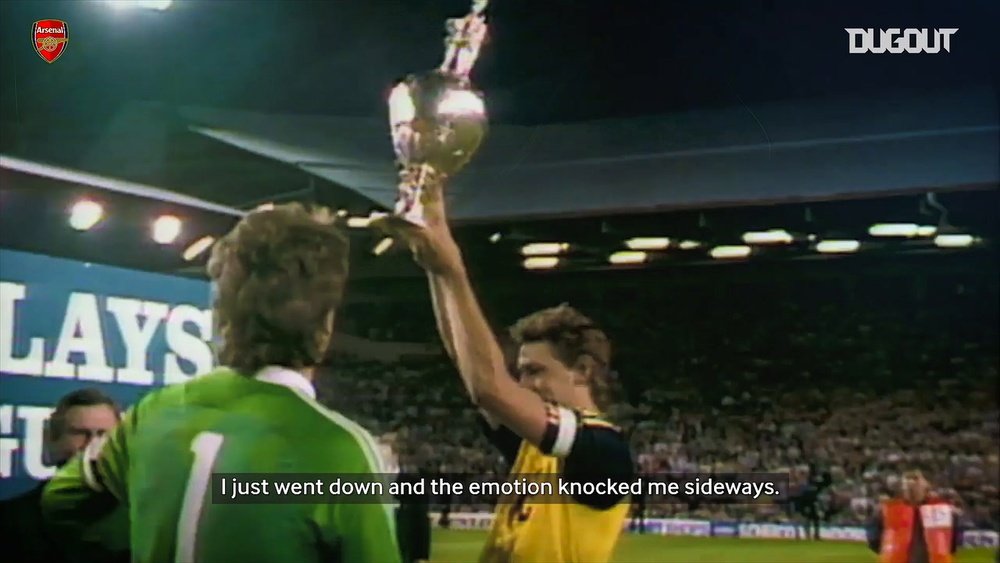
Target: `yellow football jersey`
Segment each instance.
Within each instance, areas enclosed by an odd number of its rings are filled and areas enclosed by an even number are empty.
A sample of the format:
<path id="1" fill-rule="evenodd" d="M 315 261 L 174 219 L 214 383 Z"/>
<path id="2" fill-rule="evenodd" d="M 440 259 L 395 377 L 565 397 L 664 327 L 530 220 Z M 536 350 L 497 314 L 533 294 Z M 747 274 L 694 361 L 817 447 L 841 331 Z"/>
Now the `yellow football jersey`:
<path id="1" fill-rule="evenodd" d="M 561 498 L 559 502 L 532 502 L 531 497 L 506 497 L 498 503 L 494 522 L 480 558 L 481 563 L 533 562 L 544 563 L 580 562 L 594 563 L 610 561 L 629 511 L 629 497 L 604 497 L 598 498 Z M 540 448 L 526 441 L 521 441 L 511 471 L 511 478 L 521 475 L 555 474 L 571 480 L 575 477 L 586 479 L 608 477 L 617 481 L 632 479 L 634 468 L 628 444 L 618 429 L 593 414 L 577 412 L 552 405 L 550 409 L 550 429 Z"/>

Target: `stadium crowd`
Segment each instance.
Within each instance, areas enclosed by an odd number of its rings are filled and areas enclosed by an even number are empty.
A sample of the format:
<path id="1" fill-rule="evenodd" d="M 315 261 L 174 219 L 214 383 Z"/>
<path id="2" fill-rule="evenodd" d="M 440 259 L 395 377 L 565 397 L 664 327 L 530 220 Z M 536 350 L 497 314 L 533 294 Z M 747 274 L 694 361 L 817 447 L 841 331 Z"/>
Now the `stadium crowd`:
<path id="1" fill-rule="evenodd" d="M 578 284 L 579 295 L 562 296 L 603 324 L 616 346 L 616 361 L 622 394 L 609 413 L 629 434 L 639 467 L 643 472 L 789 472 L 793 492 L 819 481 L 817 500 L 823 520 L 837 524 L 863 524 L 883 496 L 895 494 L 899 472 L 913 466 L 923 469 L 936 491 L 957 503 L 963 525 L 996 530 L 1000 520 L 997 372 L 998 358 L 996 310 L 989 299 L 990 281 L 922 278 L 915 282 L 882 277 L 857 283 L 823 282 L 807 285 L 748 284 L 714 288 L 682 300 L 674 292 L 624 292 L 622 301 Z M 320 399 L 394 442 L 401 469 L 503 475 L 505 468 L 499 455 L 486 443 L 455 372 L 444 357 L 388 365 L 344 356 L 337 358 L 322 384 Z M 685 504 L 647 507 L 646 515 L 782 522 L 798 519 L 792 504 L 732 506 Z M 535 305 L 520 297 L 516 306 L 493 305 L 506 324 Z M 540 307 L 560 302 L 554 286 L 550 296 L 541 290 L 533 295 Z M 425 326 L 427 338 L 433 338 L 433 326 Z M 417 334 L 414 326 L 399 332 Z M 455 506 L 453 510 L 487 507 Z"/>

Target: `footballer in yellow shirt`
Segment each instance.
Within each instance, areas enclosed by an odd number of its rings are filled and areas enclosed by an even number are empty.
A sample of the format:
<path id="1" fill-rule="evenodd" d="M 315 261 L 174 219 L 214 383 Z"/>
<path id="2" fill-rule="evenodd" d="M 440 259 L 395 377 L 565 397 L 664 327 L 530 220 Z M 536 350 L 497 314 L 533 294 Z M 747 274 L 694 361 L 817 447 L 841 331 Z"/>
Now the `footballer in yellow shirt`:
<path id="1" fill-rule="evenodd" d="M 611 348 L 607 336 L 591 320 L 567 305 L 541 310 L 520 320 L 510 331 L 518 347 L 517 380 L 510 375 L 504 355 L 481 310 L 465 268 L 461 254 L 448 225 L 440 186 L 432 183 L 424 187 L 424 225 L 390 229 L 406 241 L 419 264 L 427 271 L 438 330 L 447 353 L 454 361 L 471 400 L 483 414 L 492 437 L 512 462 L 512 475 L 547 473 L 578 481 L 632 480 L 634 468 L 631 452 L 621 432 L 596 414 L 608 399 Z M 598 562 L 610 560 L 628 512 L 629 498 L 612 495 L 586 497 L 578 494 L 554 503 L 532 502 L 532 498 L 502 499 L 480 560 L 484 562 Z"/>

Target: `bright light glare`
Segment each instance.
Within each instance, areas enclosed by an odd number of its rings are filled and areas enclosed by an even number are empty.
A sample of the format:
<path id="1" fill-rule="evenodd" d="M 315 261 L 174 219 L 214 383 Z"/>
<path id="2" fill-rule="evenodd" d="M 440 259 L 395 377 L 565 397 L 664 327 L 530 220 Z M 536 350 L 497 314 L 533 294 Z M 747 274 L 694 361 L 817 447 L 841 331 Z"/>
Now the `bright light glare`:
<path id="1" fill-rule="evenodd" d="M 647 253 L 639 251 L 620 251 L 614 253 L 609 256 L 609 262 L 612 264 L 637 264 L 645 262 L 647 258 Z"/>
<path id="2" fill-rule="evenodd" d="M 159 217 L 154 221 L 152 231 L 152 237 L 155 242 L 164 245 L 173 243 L 181 233 L 182 221 L 174 215 L 164 215 Z"/>
<path id="3" fill-rule="evenodd" d="M 550 269 L 556 267 L 559 263 L 559 258 L 552 256 L 536 256 L 534 257 L 529 257 L 523 261 L 523 267 L 530 270 L 543 269 Z"/>
<path id="4" fill-rule="evenodd" d="M 666 237 L 635 237 L 625 241 L 626 246 L 631 250 L 660 250 L 668 248 L 670 244 L 670 239 Z"/>
<path id="5" fill-rule="evenodd" d="M 714 258 L 719 259 L 745 258 L 750 255 L 752 249 L 748 246 L 734 245 L 732 246 L 719 246 L 715 247 L 710 251 L 710 255 Z"/>
<path id="6" fill-rule="evenodd" d="M 974 236 L 967 234 L 942 234 L 935 237 L 934 241 L 935 245 L 941 248 L 962 248 L 971 246 L 976 241 Z"/>
<path id="7" fill-rule="evenodd" d="M 365 228 L 369 226 L 371 219 L 370 217 L 349 217 L 347 220 L 347 226 L 351 228 Z"/>
<path id="8" fill-rule="evenodd" d="M 497 232 L 495 232 L 489 237 L 489 241 L 494 244 L 500 241 L 502 237 L 501 233 Z"/>
<path id="9" fill-rule="evenodd" d="M 461 115 L 481 115 L 485 113 L 485 108 L 483 100 L 474 92 L 467 90 L 447 90 L 438 102 L 437 113 L 440 115 L 450 116 Z"/>
<path id="10" fill-rule="evenodd" d="M 390 124 L 394 125 L 402 123 L 408 123 L 412 121 L 415 115 L 415 108 L 410 94 L 408 85 L 404 83 L 400 83 L 391 91 L 388 102 L 390 118 Z"/>
<path id="11" fill-rule="evenodd" d="M 860 246 L 859 240 L 830 240 L 825 240 L 817 243 L 816 250 L 821 253 L 833 254 L 840 253 L 850 253 L 857 252 Z"/>
<path id="12" fill-rule="evenodd" d="M 115 9 L 138 8 L 158 10 L 162 11 L 167 9 L 173 4 L 172 0 L 105 0 L 106 4 Z"/>
<path id="13" fill-rule="evenodd" d="M 876 237 L 912 237 L 918 234 L 919 229 L 918 225 L 911 223 L 885 223 L 872 225 L 869 229 L 869 235 Z"/>
<path id="14" fill-rule="evenodd" d="M 570 244 L 562 242 L 544 242 L 542 243 L 532 243 L 524 245 L 521 250 L 522 255 L 527 256 L 534 256 L 559 254 L 568 250 Z"/>
<path id="15" fill-rule="evenodd" d="M 793 237 L 786 231 L 782 229 L 772 229 L 767 231 L 756 231 L 746 232 L 743 236 L 743 241 L 747 244 L 789 244 L 793 241 Z"/>
<path id="16" fill-rule="evenodd" d="M 191 244 L 183 251 L 183 259 L 186 261 L 190 261 L 200 255 L 214 243 L 215 238 L 211 236 L 204 236 Z"/>
<path id="17" fill-rule="evenodd" d="M 100 221 L 103 215 L 103 209 L 100 204 L 89 200 L 82 200 L 75 203 L 72 208 L 69 220 L 70 227 L 80 231 L 85 231 L 90 229 Z"/>
<path id="18" fill-rule="evenodd" d="M 701 242 L 690 240 L 683 240 L 679 245 L 682 250 L 690 250 L 698 248 L 701 246 Z"/>
<path id="19" fill-rule="evenodd" d="M 934 236 L 937 232 L 937 227 L 933 226 L 926 225 L 918 227 L 917 232 L 917 236 L 924 237 L 929 237 Z"/>
<path id="20" fill-rule="evenodd" d="M 373 250 L 373 254 L 377 256 L 384 254 L 392 246 L 394 242 L 391 237 L 385 237 L 377 244 Z"/>

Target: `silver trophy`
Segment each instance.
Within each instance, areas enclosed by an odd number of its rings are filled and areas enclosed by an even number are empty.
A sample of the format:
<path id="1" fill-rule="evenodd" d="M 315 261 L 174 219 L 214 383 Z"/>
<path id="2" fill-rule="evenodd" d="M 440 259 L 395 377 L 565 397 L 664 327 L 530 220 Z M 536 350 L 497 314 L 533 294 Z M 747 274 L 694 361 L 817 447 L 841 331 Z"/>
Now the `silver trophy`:
<path id="1" fill-rule="evenodd" d="M 389 230 L 426 226 L 424 203 L 442 197 L 445 183 L 468 163 L 477 151 L 487 131 L 487 116 L 483 96 L 472 84 L 469 76 L 487 32 L 484 12 L 488 0 L 476 0 L 466 17 L 447 20 L 446 55 L 440 67 L 427 72 L 409 75 L 393 87 L 388 100 L 391 136 L 399 168 L 400 179 L 395 209 L 391 215 L 381 214 L 372 217 L 372 224 Z"/>

